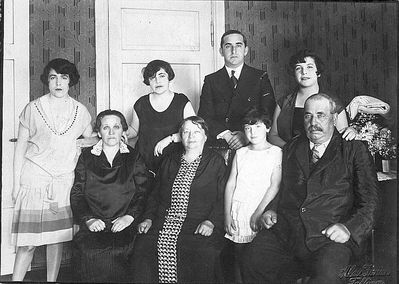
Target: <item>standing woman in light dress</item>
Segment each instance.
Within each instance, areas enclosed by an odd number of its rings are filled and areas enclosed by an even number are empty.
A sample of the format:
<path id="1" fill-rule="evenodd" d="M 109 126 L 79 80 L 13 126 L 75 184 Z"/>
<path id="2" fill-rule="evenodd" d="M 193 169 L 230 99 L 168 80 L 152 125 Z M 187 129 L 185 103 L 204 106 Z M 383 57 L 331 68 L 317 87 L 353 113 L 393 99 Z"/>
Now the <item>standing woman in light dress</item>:
<path id="1" fill-rule="evenodd" d="M 171 91 L 169 87 L 170 81 L 174 79 L 175 74 L 170 64 L 162 60 L 152 60 L 143 70 L 143 82 L 151 87 L 152 92 L 138 99 L 133 108 L 133 118 L 127 133 L 127 138 L 133 138 L 138 136 L 136 147 L 144 159 L 149 170 L 156 173 L 160 165 L 161 160 L 163 156 L 176 150 L 176 143 L 181 142 L 181 138 L 178 132 L 178 128 L 181 121 L 185 118 L 196 115 L 190 101 L 185 95 Z"/>
<path id="2" fill-rule="evenodd" d="M 74 178 L 74 170 L 79 154 L 77 147 L 77 138 L 82 135 L 86 138 L 92 135 L 91 117 L 85 106 L 69 96 L 69 88 L 78 83 L 80 77 L 75 65 L 67 60 L 56 58 L 48 63 L 41 76 L 41 80 L 49 89 L 49 93 L 27 104 L 20 115 L 18 138 L 15 150 L 14 161 L 14 185 L 12 197 L 15 204 L 12 228 L 12 243 L 17 246 L 17 250 L 12 281 L 22 281 L 31 262 L 36 246 L 47 245 L 47 281 L 56 281 L 61 261 L 63 246 L 63 242 L 71 241 L 73 236 L 73 223 L 69 197 Z"/>

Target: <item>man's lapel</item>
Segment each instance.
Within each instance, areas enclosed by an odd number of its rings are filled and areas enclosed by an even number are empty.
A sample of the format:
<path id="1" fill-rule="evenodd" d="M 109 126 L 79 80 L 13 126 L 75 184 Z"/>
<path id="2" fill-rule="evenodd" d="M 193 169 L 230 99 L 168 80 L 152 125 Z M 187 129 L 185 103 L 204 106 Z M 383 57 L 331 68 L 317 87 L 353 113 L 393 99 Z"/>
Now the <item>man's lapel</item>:
<path id="1" fill-rule="evenodd" d="M 234 90 L 231 82 L 230 77 L 225 67 L 224 67 L 218 71 L 217 81 L 216 84 L 218 84 L 221 89 L 225 90 L 227 90 L 223 92 L 223 96 L 225 96 L 229 101 L 233 94 L 233 90 Z"/>
<path id="2" fill-rule="evenodd" d="M 310 170 L 309 169 L 309 142 L 305 136 L 306 139 L 302 139 L 299 141 L 298 142 L 298 146 L 296 149 L 295 155 L 298 162 L 301 168 L 304 173 L 306 178 L 308 178 Z"/>
<path id="3" fill-rule="evenodd" d="M 337 148 L 340 143 L 340 134 L 336 131 L 334 131 L 334 134 L 323 155 L 315 166 L 312 172 L 311 171 L 311 175 L 316 174 L 324 169 L 329 166 L 329 165 L 333 160 L 336 156 L 337 150 Z"/>

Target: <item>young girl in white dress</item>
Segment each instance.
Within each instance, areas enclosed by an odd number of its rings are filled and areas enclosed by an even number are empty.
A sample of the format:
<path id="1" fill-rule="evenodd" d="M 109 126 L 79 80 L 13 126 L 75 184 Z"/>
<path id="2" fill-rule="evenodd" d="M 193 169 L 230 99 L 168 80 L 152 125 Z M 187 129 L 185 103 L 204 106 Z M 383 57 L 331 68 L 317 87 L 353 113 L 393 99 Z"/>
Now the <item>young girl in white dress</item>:
<path id="1" fill-rule="evenodd" d="M 226 237 L 235 243 L 235 248 L 236 260 L 238 259 L 243 246 L 242 244 L 248 243 L 252 241 L 260 228 L 258 222 L 259 218 L 268 204 L 272 201 L 278 192 L 281 179 L 281 172 L 282 150 L 278 147 L 271 144 L 267 141 L 267 134 L 271 127 L 271 120 L 269 114 L 257 108 L 251 108 L 245 116 L 243 122 L 245 135 L 249 142 L 248 145 L 237 150 L 233 162 L 229 178 L 226 185 L 225 196 L 225 225 Z"/>

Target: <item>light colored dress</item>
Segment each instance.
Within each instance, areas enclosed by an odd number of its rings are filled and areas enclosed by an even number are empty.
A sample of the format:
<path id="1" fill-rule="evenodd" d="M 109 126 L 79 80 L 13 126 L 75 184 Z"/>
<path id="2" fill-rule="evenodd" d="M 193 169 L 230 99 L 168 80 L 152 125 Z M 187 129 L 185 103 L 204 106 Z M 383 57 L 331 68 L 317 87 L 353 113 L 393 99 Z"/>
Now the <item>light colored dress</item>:
<path id="1" fill-rule="evenodd" d="M 237 175 L 236 186 L 233 192 L 231 214 L 237 229 L 232 236 L 226 234 L 225 237 L 236 243 L 248 243 L 252 241 L 257 234 L 250 228 L 250 219 L 252 215 L 261 201 L 271 184 L 271 177 L 274 169 L 281 168 L 282 152 L 281 148 L 272 145 L 270 148 L 261 151 L 251 150 L 247 147 L 240 148 L 236 153 L 237 164 L 232 166 L 237 166 Z"/>
<path id="2" fill-rule="evenodd" d="M 29 103 L 20 114 L 20 127 L 24 127 L 29 130 L 28 146 L 25 155 L 21 171 L 20 188 L 15 204 L 12 228 L 12 243 L 17 246 L 37 246 L 68 241 L 72 240 L 73 234 L 73 227 L 72 212 L 70 206 L 70 192 L 74 178 L 74 171 L 79 154 L 76 140 L 90 124 L 91 118 L 86 106 L 71 98 L 65 105 L 69 108 L 68 115 L 55 118 L 55 114 L 50 113 L 49 94 L 41 97 Z"/>

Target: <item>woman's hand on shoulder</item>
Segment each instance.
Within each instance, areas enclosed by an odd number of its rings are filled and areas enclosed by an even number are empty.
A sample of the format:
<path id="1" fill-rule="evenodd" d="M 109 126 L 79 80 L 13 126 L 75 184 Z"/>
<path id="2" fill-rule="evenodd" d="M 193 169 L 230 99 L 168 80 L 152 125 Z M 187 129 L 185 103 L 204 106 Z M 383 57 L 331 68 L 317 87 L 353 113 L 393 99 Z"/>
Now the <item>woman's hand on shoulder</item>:
<path id="1" fill-rule="evenodd" d="M 210 236 L 213 232 L 214 226 L 212 222 L 208 220 L 204 220 L 206 221 L 201 222 L 197 227 L 194 233 L 195 234 L 199 234 L 205 236 Z"/>
<path id="2" fill-rule="evenodd" d="M 113 224 L 111 228 L 111 231 L 115 233 L 123 230 L 127 227 L 134 221 L 134 217 L 133 217 L 130 215 L 126 215 L 119 217 L 112 221 L 111 223 Z"/>
<path id="3" fill-rule="evenodd" d="M 105 224 L 101 219 L 93 218 L 86 221 L 86 225 L 91 232 L 99 232 L 104 230 L 106 226 L 105 225 Z"/>
<path id="4" fill-rule="evenodd" d="M 146 219 L 138 225 L 137 229 L 139 234 L 143 234 L 142 233 L 146 234 L 152 225 L 152 220 L 150 219 Z"/>
<path id="5" fill-rule="evenodd" d="M 355 139 L 358 133 L 353 127 L 350 126 L 348 127 L 343 131 L 341 132 L 343 133 L 342 136 L 345 140 L 349 141 Z"/>

